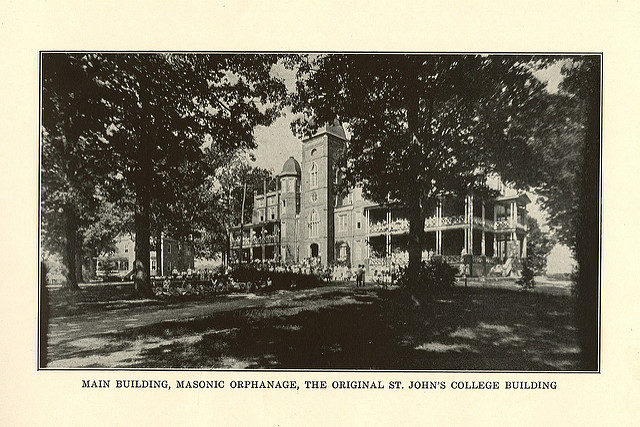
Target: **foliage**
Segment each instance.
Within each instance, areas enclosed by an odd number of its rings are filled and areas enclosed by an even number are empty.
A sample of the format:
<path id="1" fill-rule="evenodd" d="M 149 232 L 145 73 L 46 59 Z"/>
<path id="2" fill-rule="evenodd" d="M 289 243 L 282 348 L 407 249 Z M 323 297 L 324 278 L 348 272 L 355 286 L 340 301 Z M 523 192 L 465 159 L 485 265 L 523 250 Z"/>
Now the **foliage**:
<path id="1" fill-rule="evenodd" d="M 556 242 L 556 238 L 548 232 L 541 230 L 536 219 L 528 215 L 527 220 L 528 233 L 527 231 L 527 257 L 530 268 L 537 274 L 542 274 L 545 272 L 547 263 L 547 257 L 549 253 L 553 248 Z"/>
<path id="2" fill-rule="evenodd" d="M 195 232 L 196 237 L 195 241 L 196 255 L 210 258 L 219 253 L 224 253 L 228 252 L 227 239 L 231 228 L 239 224 L 244 194 L 244 187 L 246 183 L 246 192 L 243 223 L 251 222 L 254 198 L 253 197 L 254 191 L 262 192 L 265 180 L 268 184 L 275 185 L 275 179 L 272 171 L 257 167 L 251 165 L 245 156 L 239 155 L 217 168 L 213 175 L 207 179 L 205 183 L 199 190 L 199 198 L 202 202 L 198 210 L 200 218 L 198 222 L 200 228 Z"/>
<path id="3" fill-rule="evenodd" d="M 298 91 L 293 100 L 293 111 L 303 115 L 291 126 L 298 135 L 310 136 L 320 124 L 335 121 L 347 124 L 351 137 L 346 145 L 342 167 L 343 186 L 361 185 L 364 196 L 378 203 L 397 202 L 408 211 L 410 225 L 409 246 L 409 269 L 416 273 L 424 240 L 424 220 L 441 197 L 463 196 L 472 190 L 481 197 L 492 193 L 485 187 L 486 177 L 498 172 L 505 182 L 525 186 L 536 183 L 535 171 L 527 166 L 533 162 L 535 153 L 529 145 L 534 124 L 546 96 L 543 86 L 533 75 L 526 59 L 515 56 L 442 55 L 330 55 L 307 58 L 298 64 Z"/>
<path id="4" fill-rule="evenodd" d="M 430 293 L 441 293 L 451 289 L 455 283 L 455 277 L 457 273 L 457 269 L 451 266 L 440 258 L 434 256 L 429 262 L 422 261 L 420 267 L 419 272 L 414 280 L 411 275 L 407 274 L 407 270 L 401 271 L 398 283 L 400 287 L 410 289 L 416 289 L 426 291 Z"/>
<path id="5" fill-rule="evenodd" d="M 72 138 L 71 144 L 104 173 L 92 175 L 103 179 L 107 195 L 123 210 L 132 212 L 136 238 L 135 287 L 150 294 L 149 269 L 149 243 L 151 228 L 180 236 L 189 236 L 200 223 L 198 191 L 212 171 L 237 151 L 254 147 L 253 130 L 256 125 L 269 125 L 277 116 L 286 90 L 281 80 L 271 77 L 271 67 L 279 58 L 274 55 L 115 54 L 82 54 L 71 57 L 65 54 L 47 54 L 49 62 L 42 65 L 45 75 L 53 68 L 48 63 L 60 64 L 73 59 L 74 71 L 82 77 L 83 85 L 68 80 L 69 73 L 55 71 L 54 86 L 64 95 L 79 87 L 85 89 L 66 96 L 81 103 L 71 113 L 77 113 L 79 132 L 90 134 L 92 138 Z M 74 115 L 66 112 L 49 117 L 47 107 L 50 91 L 43 92 L 45 104 L 46 127 L 59 128 Z M 68 161 L 68 152 L 63 152 L 62 159 Z M 87 143 L 81 147 L 79 141 Z"/>
<path id="6" fill-rule="evenodd" d="M 96 141 L 105 124 L 106 110 L 97 95 L 98 84 L 95 78 L 95 70 L 88 56 L 83 54 L 44 54 L 42 58 L 42 121 L 41 156 L 41 236 L 44 251 L 60 253 L 64 265 L 65 287 L 77 291 L 78 267 L 84 242 L 83 234 L 92 232 L 87 228 L 94 217 L 99 215 L 101 191 L 107 169 L 96 149 Z"/>
<path id="7" fill-rule="evenodd" d="M 582 167 L 582 148 L 584 137 L 584 105 L 575 97 L 569 96 L 565 93 L 549 95 L 549 101 L 545 109 L 541 114 L 541 119 L 537 129 L 534 145 L 540 161 L 531 165 L 533 167 L 538 166 L 540 180 L 534 191 L 539 197 L 540 205 L 548 215 L 548 223 L 560 241 L 571 248 L 575 246 L 575 237 L 576 221 L 579 215 L 579 172 Z"/>
<path id="8" fill-rule="evenodd" d="M 535 285 L 534 276 L 535 273 L 531 266 L 531 261 L 527 259 L 522 262 L 521 277 L 515 282 L 524 290 L 528 290 L 533 289 Z"/>

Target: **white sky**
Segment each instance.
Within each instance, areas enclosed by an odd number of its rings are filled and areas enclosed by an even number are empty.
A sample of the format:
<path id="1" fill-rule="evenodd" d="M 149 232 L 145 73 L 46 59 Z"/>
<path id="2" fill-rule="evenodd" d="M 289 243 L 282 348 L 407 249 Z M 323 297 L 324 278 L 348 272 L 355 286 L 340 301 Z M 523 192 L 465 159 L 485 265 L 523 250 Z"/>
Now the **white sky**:
<path id="1" fill-rule="evenodd" d="M 291 132 L 290 123 L 296 118 L 288 109 L 284 115 L 276 120 L 270 127 L 258 127 L 255 132 L 257 147 L 253 152 L 256 159 L 254 165 L 271 170 L 275 173 L 279 173 L 285 161 L 291 156 L 300 161 L 301 157 L 301 141 Z M 556 245 L 548 257 L 547 272 L 551 274 L 570 272 L 574 264 L 569 248 L 563 245 Z M 539 80 L 547 83 L 547 89 L 551 92 L 556 92 L 562 77 L 560 71 L 563 63 L 555 63 L 548 68 L 534 73 Z M 542 226 L 546 227 L 546 214 L 537 203 L 535 194 L 529 193 L 532 203 L 528 205 L 529 214 L 536 219 Z M 282 67 L 274 67 L 273 72 L 283 78 L 290 92 L 295 89 L 295 73 Z"/>

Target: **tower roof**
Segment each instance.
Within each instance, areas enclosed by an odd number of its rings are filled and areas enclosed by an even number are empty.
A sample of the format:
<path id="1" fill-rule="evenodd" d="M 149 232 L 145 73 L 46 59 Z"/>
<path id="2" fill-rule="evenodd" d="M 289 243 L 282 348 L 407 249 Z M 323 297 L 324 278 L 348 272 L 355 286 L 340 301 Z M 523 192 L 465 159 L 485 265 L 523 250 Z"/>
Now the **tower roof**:
<path id="1" fill-rule="evenodd" d="M 282 169 L 280 176 L 301 176 L 301 168 L 299 162 L 291 155 L 285 162 Z"/>
<path id="2" fill-rule="evenodd" d="M 318 130 L 314 133 L 312 137 L 308 138 L 303 141 L 307 141 L 324 134 L 330 134 L 344 140 L 347 140 L 346 134 L 342 125 L 337 119 L 331 124 L 326 124 L 318 128 Z"/>
<path id="3" fill-rule="evenodd" d="M 343 126 L 337 121 L 332 124 L 326 124 L 320 128 L 318 130 L 315 135 L 319 135 L 325 133 L 329 133 L 342 139 L 347 139 Z"/>

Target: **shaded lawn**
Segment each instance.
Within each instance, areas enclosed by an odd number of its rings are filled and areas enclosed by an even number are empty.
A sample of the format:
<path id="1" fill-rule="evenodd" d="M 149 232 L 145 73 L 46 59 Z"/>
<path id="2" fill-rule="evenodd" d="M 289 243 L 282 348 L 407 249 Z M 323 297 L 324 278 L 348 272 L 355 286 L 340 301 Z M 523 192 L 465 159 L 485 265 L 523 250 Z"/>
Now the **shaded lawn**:
<path id="1" fill-rule="evenodd" d="M 135 291 L 133 284 L 103 284 L 105 285 L 81 286 L 80 290 L 76 292 L 71 292 L 61 289 L 48 289 L 49 311 L 51 317 L 70 316 L 116 309 L 152 305 L 164 304 L 164 302 L 157 299 L 142 299 Z"/>
<path id="2" fill-rule="evenodd" d="M 336 290 L 312 295 L 292 293 L 287 297 L 275 295 L 264 307 L 235 309 L 204 318 L 162 323 L 73 341 L 53 349 L 52 358 L 64 366 L 223 368 L 336 369 L 461 369 L 484 370 L 555 370 L 578 369 L 577 332 L 571 320 L 571 297 L 498 289 L 458 288 L 450 295 L 418 308 L 399 291 L 341 288 Z"/>

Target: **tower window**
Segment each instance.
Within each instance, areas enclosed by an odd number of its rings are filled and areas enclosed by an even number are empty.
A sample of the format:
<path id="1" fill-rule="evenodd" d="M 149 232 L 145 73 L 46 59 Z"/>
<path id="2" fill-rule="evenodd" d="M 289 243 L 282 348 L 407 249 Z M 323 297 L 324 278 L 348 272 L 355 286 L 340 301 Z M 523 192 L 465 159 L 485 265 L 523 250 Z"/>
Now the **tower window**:
<path id="1" fill-rule="evenodd" d="M 318 185 L 318 171 L 317 164 L 314 162 L 311 167 L 310 172 L 310 187 L 315 189 Z"/>
<path id="2" fill-rule="evenodd" d="M 314 210 L 312 210 L 310 215 L 309 224 L 309 236 L 312 237 L 317 237 L 319 233 L 319 224 L 320 222 L 318 213 Z"/>

